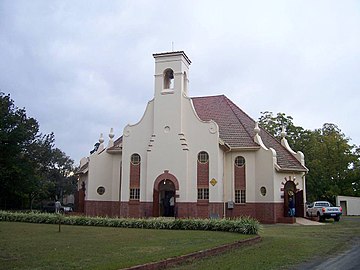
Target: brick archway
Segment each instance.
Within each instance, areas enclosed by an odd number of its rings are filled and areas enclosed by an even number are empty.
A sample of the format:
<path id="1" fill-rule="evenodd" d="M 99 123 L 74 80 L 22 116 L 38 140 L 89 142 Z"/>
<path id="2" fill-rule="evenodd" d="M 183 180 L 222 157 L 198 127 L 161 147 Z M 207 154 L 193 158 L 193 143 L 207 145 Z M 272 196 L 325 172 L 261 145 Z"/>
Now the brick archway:
<path id="1" fill-rule="evenodd" d="M 174 185 L 176 190 L 179 190 L 179 184 L 177 178 L 172 174 L 170 174 L 168 170 L 165 170 L 164 173 L 163 173 L 157 177 L 154 183 L 154 190 L 158 191 L 159 185 L 159 183 L 165 179 L 167 179 L 173 182 Z"/>
<path id="2" fill-rule="evenodd" d="M 168 180 L 172 182 L 175 188 L 175 193 L 177 189 L 178 191 L 179 189 L 179 183 L 177 179 L 174 175 L 170 174 L 168 170 L 165 170 L 162 174 L 158 176 L 154 182 L 153 193 L 153 216 L 155 217 L 159 216 L 159 184 L 165 180 Z"/>
<path id="3" fill-rule="evenodd" d="M 294 201 L 295 199 L 295 216 L 298 217 L 304 217 L 304 207 L 303 190 L 298 189 L 297 187 L 299 184 L 296 179 L 297 178 L 289 176 L 284 178 L 285 182 L 282 182 L 283 187 L 281 189 L 284 193 L 282 197 L 283 197 L 284 201 L 284 217 L 287 217 L 289 212 L 289 200 L 291 196 Z"/>

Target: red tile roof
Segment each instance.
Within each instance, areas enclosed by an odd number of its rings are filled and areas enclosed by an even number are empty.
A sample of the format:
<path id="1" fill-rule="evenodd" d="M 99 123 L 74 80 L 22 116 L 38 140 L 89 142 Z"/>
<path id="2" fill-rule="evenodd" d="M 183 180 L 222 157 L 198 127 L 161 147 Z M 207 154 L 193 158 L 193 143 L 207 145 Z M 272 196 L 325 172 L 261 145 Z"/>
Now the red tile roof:
<path id="1" fill-rule="evenodd" d="M 259 148 L 258 144 L 254 142 L 255 130 L 254 132 L 255 121 L 224 95 L 217 96 L 197 97 L 191 99 L 199 117 L 204 121 L 214 120 L 218 124 L 219 128 L 220 138 L 232 148 Z M 275 149 L 277 156 L 277 162 L 280 167 L 285 170 L 298 170 L 305 171 L 307 170 L 286 148 L 282 146 L 280 142 L 276 139 L 264 129 L 260 127 L 260 135 L 266 147 Z"/>

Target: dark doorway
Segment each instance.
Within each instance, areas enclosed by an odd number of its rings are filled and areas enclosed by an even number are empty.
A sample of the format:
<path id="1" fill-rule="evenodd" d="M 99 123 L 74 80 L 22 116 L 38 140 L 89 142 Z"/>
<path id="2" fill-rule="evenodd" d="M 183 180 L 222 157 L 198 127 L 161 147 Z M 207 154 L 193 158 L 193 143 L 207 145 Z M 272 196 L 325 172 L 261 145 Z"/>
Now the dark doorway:
<path id="1" fill-rule="evenodd" d="M 295 193 L 295 206 L 296 210 L 295 215 L 297 217 L 304 217 L 305 215 L 304 210 L 305 206 L 304 205 L 303 190 L 300 190 Z"/>
<path id="2" fill-rule="evenodd" d="M 76 190 L 75 197 L 75 211 L 78 212 L 84 213 L 85 203 L 85 190 L 86 192 L 85 184 L 83 181 L 81 187 L 77 192 Z"/>
<path id="3" fill-rule="evenodd" d="M 294 208 L 296 203 L 295 198 L 296 186 L 294 182 L 292 181 L 287 181 L 284 187 L 284 216 L 286 217 L 291 216 L 290 213 L 290 205 L 293 205 Z M 296 209 L 295 211 L 295 216 L 296 214 Z"/>
<path id="4" fill-rule="evenodd" d="M 340 201 L 340 206 L 342 207 L 342 211 L 343 215 L 345 215 L 346 217 L 347 213 L 347 201 Z"/>
<path id="5" fill-rule="evenodd" d="M 165 179 L 159 183 L 159 216 L 170 217 L 174 217 L 175 201 L 175 187 L 172 181 L 168 179 Z"/>

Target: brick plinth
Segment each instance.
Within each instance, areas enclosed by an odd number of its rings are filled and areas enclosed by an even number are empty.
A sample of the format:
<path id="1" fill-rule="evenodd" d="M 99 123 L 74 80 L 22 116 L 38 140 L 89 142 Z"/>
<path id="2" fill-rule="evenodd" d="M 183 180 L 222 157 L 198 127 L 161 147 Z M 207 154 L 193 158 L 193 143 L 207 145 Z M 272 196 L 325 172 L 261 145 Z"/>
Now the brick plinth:
<path id="1" fill-rule="evenodd" d="M 119 212 L 120 207 L 120 203 L 115 201 L 90 201 L 86 200 L 84 203 L 84 211 L 85 215 L 92 216 L 103 216 L 116 217 L 120 216 L 120 210 Z"/>
<path id="2" fill-rule="evenodd" d="M 177 211 L 179 219 L 180 218 L 189 218 L 193 217 L 198 218 L 209 218 L 210 216 L 214 216 L 223 217 L 223 203 L 217 203 L 199 202 L 195 202 L 193 203 L 177 203 L 176 208 L 177 206 Z"/>
<path id="3" fill-rule="evenodd" d="M 147 202 L 134 201 L 124 202 L 100 201 L 85 201 L 85 214 L 91 216 L 129 217 L 132 218 L 146 218 L 153 217 L 153 202 Z M 285 220 L 283 214 L 283 203 L 247 203 L 245 204 L 235 204 L 233 209 L 227 209 L 227 204 L 225 211 L 225 218 L 235 218 L 243 216 L 249 216 L 257 219 L 262 223 L 267 223 L 271 224 L 279 222 L 283 223 Z M 224 203 L 213 203 L 205 201 L 206 202 L 198 202 L 186 203 L 180 202 L 176 203 L 176 217 L 181 218 L 204 218 L 217 217 L 222 218 L 224 215 Z"/>

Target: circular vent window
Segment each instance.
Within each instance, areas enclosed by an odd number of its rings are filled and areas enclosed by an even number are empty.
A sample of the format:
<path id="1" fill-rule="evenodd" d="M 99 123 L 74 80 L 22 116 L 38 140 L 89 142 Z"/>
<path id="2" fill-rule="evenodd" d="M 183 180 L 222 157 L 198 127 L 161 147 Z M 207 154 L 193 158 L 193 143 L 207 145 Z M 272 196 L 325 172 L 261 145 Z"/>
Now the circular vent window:
<path id="1" fill-rule="evenodd" d="M 264 186 L 260 188 L 261 195 L 264 196 L 266 195 L 266 189 Z"/>
<path id="2" fill-rule="evenodd" d="M 103 195 L 105 192 L 105 188 L 102 186 L 101 186 L 97 188 L 97 192 L 99 195 Z"/>

